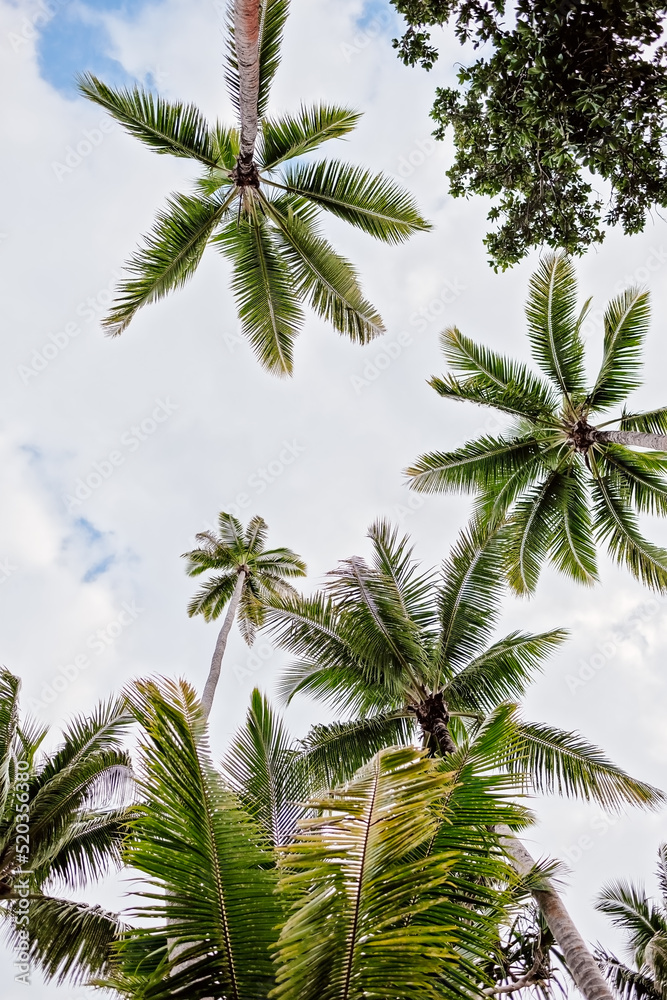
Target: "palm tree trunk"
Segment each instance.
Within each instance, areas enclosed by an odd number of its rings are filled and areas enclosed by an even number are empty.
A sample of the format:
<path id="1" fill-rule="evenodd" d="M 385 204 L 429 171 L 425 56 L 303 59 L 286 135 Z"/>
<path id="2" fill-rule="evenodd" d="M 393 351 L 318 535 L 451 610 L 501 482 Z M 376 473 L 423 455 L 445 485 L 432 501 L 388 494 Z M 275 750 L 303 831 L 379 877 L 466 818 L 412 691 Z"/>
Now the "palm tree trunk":
<path id="1" fill-rule="evenodd" d="M 259 69 L 259 57 L 261 14 L 261 0 L 235 0 L 234 13 L 234 33 L 240 85 L 239 101 L 241 126 L 240 147 L 238 166 L 239 174 L 249 174 L 253 161 L 258 125 Z"/>
<path id="2" fill-rule="evenodd" d="M 221 665 L 229 634 L 238 608 L 246 578 L 246 571 L 241 568 L 238 573 L 238 577 L 223 624 L 218 636 L 212 659 L 201 702 L 202 709 L 206 719 L 208 720 L 220 674 Z"/>
<path id="3" fill-rule="evenodd" d="M 560 947 L 569 970 L 575 983 L 585 1000 L 615 1000 L 604 977 L 556 891 L 550 888 L 542 890 L 534 890 L 533 895 L 551 931 L 556 942 Z M 529 852 L 508 827 L 504 826 L 498 828 L 502 843 L 510 857 L 517 872 L 522 875 L 527 874 L 533 867 L 535 863 Z"/>
<path id="4" fill-rule="evenodd" d="M 595 436 L 597 440 L 624 445 L 632 447 L 641 447 L 660 451 L 667 452 L 667 435 L 657 434 L 635 431 L 619 431 L 597 431 Z"/>

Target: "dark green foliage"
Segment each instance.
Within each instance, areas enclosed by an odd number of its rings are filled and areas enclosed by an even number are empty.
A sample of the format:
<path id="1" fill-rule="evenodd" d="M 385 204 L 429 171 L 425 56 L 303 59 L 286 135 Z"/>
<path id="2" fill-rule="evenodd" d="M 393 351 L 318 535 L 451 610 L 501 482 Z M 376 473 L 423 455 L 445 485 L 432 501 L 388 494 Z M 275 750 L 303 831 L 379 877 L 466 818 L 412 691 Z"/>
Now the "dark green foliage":
<path id="1" fill-rule="evenodd" d="M 447 174 L 453 196 L 480 194 L 496 198 L 488 218 L 500 225 L 484 239 L 493 265 L 503 269 L 521 260 L 532 247 L 544 244 L 576 254 L 603 240 L 605 226 L 619 224 L 627 234 L 642 231 L 651 208 L 667 206 L 667 170 L 663 151 L 667 132 L 667 59 L 665 45 L 655 46 L 662 34 L 667 10 L 666 4 L 633 0 L 517 0 L 511 4 L 501 0 L 390 0 L 409 25 L 403 37 L 394 42 L 403 61 L 430 69 L 437 58 L 428 27 L 451 22 L 460 41 L 486 47 L 476 60 L 458 71 L 458 87 L 438 87 L 432 113 L 438 139 L 452 128 L 456 155 Z"/>

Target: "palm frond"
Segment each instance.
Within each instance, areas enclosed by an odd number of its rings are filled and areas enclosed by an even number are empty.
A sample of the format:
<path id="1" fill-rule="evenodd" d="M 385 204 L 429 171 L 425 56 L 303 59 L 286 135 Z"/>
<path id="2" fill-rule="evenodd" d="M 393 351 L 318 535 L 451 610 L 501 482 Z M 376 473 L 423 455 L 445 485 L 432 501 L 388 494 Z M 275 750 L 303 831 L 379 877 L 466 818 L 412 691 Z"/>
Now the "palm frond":
<path id="1" fill-rule="evenodd" d="M 634 576 L 652 589 L 663 591 L 667 589 L 667 551 L 651 543 L 643 537 L 639 531 L 636 518 L 614 482 L 610 478 L 598 475 L 593 479 L 592 488 L 594 507 L 594 530 L 598 541 L 606 541 L 609 552 L 620 563 L 625 564 Z"/>
<path id="2" fill-rule="evenodd" d="M 172 951 L 168 975 L 153 983 L 143 996 L 158 1000 L 176 997 L 198 999 L 221 994 L 242 997 L 266 996 L 273 980 L 270 952 L 281 913 L 271 855 L 258 826 L 226 786 L 211 764 L 204 717 L 193 689 L 184 682 L 143 681 L 136 684 L 130 694 L 131 709 L 142 728 L 140 748 L 140 783 L 143 805 L 132 825 L 132 837 L 127 854 L 127 863 L 145 874 L 154 889 L 142 892 L 145 903 L 137 909 L 143 920 L 156 921 L 148 932 L 157 943 L 163 940 L 166 920 Z"/>
<path id="3" fill-rule="evenodd" d="M 642 364 L 641 349 L 650 318 L 649 295 L 637 288 L 630 288 L 609 303 L 604 318 L 604 351 L 602 364 L 594 387 L 588 400 L 592 410 L 605 410 L 624 401 L 630 393 L 640 387 L 642 381 L 637 377 Z"/>
<path id="4" fill-rule="evenodd" d="M 548 472 L 543 480 L 524 493 L 514 506 L 508 526 L 507 565 L 507 577 L 511 587 L 517 594 L 531 594 L 535 589 L 542 566 L 555 541 L 558 514 L 564 508 L 569 479 L 557 468 Z"/>
<path id="5" fill-rule="evenodd" d="M 435 452 L 420 456 L 415 465 L 406 470 L 410 487 L 420 492 L 472 492 L 489 488 L 523 468 L 528 460 L 541 454 L 540 442 L 532 435 L 509 438 L 484 436 L 469 442 L 454 451 L 446 453 Z"/>
<path id="6" fill-rule="evenodd" d="M 14 775 L 14 767 L 13 754 L 19 720 L 18 713 L 20 684 L 20 680 L 3 667 L 0 671 L 0 815 L 4 814 L 6 804 Z"/>
<path id="7" fill-rule="evenodd" d="M 526 313 L 528 324 L 528 333 L 536 363 L 560 391 L 566 395 L 582 393 L 584 389 L 584 353 L 576 311 L 576 277 L 572 261 L 563 253 L 548 253 L 540 260 L 537 270 L 530 279 Z"/>
<path id="8" fill-rule="evenodd" d="M 598 457 L 598 461 L 607 476 L 613 481 L 621 495 L 626 495 L 635 509 L 642 513 L 667 515 L 667 456 L 660 452 L 637 452 L 619 445 L 609 443 L 604 446 L 602 457 Z"/>
<path id="9" fill-rule="evenodd" d="M 414 231 L 424 231 L 432 228 L 419 213 L 412 197 L 401 187 L 388 178 L 338 161 L 328 160 L 310 164 L 297 164 L 286 167 L 284 175 L 284 186 L 291 193 L 314 202 L 333 214 L 358 227 L 376 238 L 389 243 L 404 242 Z"/>
<path id="10" fill-rule="evenodd" d="M 633 430 L 643 432 L 663 434 L 667 434 L 667 407 L 662 407 L 650 411 L 646 411 L 638 413 L 629 413 L 624 410 L 618 427 L 622 430 Z"/>
<path id="11" fill-rule="evenodd" d="M 590 512 L 591 505 L 588 484 L 583 475 L 581 464 L 575 460 L 562 472 L 558 501 L 554 514 L 554 536 L 550 556 L 556 568 L 581 584 L 591 585 L 598 579 L 596 550 L 593 538 L 592 522 Z"/>
<path id="12" fill-rule="evenodd" d="M 270 371 L 280 375 L 291 374 L 293 366 L 293 342 L 303 322 L 303 314 L 298 302 L 294 279 L 269 228 L 256 217 L 242 219 L 227 226 L 213 241 L 233 263 L 232 288 L 235 296 L 243 330 L 261 364 Z"/>
<path id="13" fill-rule="evenodd" d="M 159 213 L 153 230 L 143 238 L 143 243 L 125 266 L 133 277 L 123 280 L 118 287 L 116 298 L 109 314 L 102 320 L 110 335 L 118 335 L 126 328 L 141 307 L 162 298 L 176 288 L 183 286 L 194 274 L 213 230 L 223 218 L 227 209 L 227 202 L 176 194 L 169 199 L 167 209 Z"/>
<path id="14" fill-rule="evenodd" d="M 603 751 L 584 740 L 579 734 L 562 730 L 540 723 L 526 723 L 517 718 L 514 738 L 509 743 L 510 748 L 504 765 L 510 773 L 527 775 L 528 788 L 539 794 L 557 794 L 596 802 L 606 809 L 617 809 L 626 804 L 643 806 L 656 809 L 664 803 L 665 795 L 659 789 L 631 777 L 607 758 Z"/>
<path id="15" fill-rule="evenodd" d="M 309 106 L 302 105 L 297 115 L 284 115 L 277 119 L 264 118 L 261 124 L 262 132 L 262 147 L 260 159 L 261 166 L 265 169 L 273 169 L 284 161 L 304 155 L 312 151 L 330 139 L 343 137 L 355 128 L 361 116 L 348 108 L 322 104 Z"/>
<path id="16" fill-rule="evenodd" d="M 230 570 L 226 573 L 210 577 L 194 595 L 188 604 L 187 609 L 188 616 L 192 617 L 198 614 L 202 614 L 207 622 L 217 619 L 227 605 L 234 591 L 239 574 L 234 570 Z"/>
<path id="17" fill-rule="evenodd" d="M 348 261 L 337 253 L 312 225 L 289 210 L 289 204 L 263 199 L 263 204 L 268 215 L 276 226 L 278 243 L 295 279 L 298 297 L 307 299 L 315 312 L 341 333 L 360 343 L 366 343 L 383 332 L 385 328 L 377 311 L 362 295 L 356 272 Z"/>
<path id="18" fill-rule="evenodd" d="M 346 782 L 378 752 L 392 746 L 413 744 L 415 739 L 415 720 L 404 713 L 396 714 L 380 713 L 348 721 L 313 726 L 300 744 L 299 766 L 307 774 L 317 790 L 329 789 Z"/>
<path id="19" fill-rule="evenodd" d="M 652 978 L 648 975 L 628 967 L 615 956 L 601 948 L 597 948 L 595 954 L 596 960 L 610 983 L 621 1000 L 663 1000 L 663 991 L 657 988 Z"/>
<path id="20" fill-rule="evenodd" d="M 207 122 L 195 106 L 179 103 L 173 104 L 156 95 L 137 87 L 130 89 L 109 87 L 91 73 L 83 73 L 78 78 L 78 88 L 83 95 L 105 109 L 131 134 L 159 153 L 195 159 L 212 169 L 222 165 L 216 156 L 213 139 Z"/>
<path id="21" fill-rule="evenodd" d="M 596 909 L 609 917 L 612 923 L 625 933 L 634 958 L 639 967 L 643 964 L 646 951 L 656 934 L 664 933 L 667 928 L 665 917 L 651 902 L 647 897 L 644 889 L 622 880 L 618 880 L 609 883 L 603 887 L 595 902 Z"/>

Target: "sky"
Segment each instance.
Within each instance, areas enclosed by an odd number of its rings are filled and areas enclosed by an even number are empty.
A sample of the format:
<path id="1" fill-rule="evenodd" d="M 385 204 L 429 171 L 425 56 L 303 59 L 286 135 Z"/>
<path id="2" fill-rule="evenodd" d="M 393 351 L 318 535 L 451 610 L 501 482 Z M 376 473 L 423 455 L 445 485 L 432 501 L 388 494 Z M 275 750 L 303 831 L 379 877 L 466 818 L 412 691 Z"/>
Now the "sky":
<path id="1" fill-rule="evenodd" d="M 432 140 L 429 113 L 435 86 L 453 80 L 461 49 L 447 34 L 440 35 L 441 57 L 431 74 L 402 66 L 390 46 L 399 24 L 385 2 L 294 0 L 273 95 L 273 111 L 295 109 L 304 99 L 348 103 L 364 113 L 357 130 L 335 154 L 404 179 L 435 228 L 400 247 L 386 247 L 332 219 L 325 224 L 332 242 L 358 266 L 367 296 L 379 308 L 388 330 L 383 339 L 361 349 L 309 314 L 296 348 L 294 378 L 280 381 L 261 370 L 239 331 L 225 262 L 211 250 L 188 286 L 140 313 L 123 336 L 110 341 L 99 327 L 124 262 L 171 190 L 188 190 L 195 174 L 186 162 L 152 154 L 75 93 L 73 75 L 87 69 L 114 83 L 142 82 L 170 98 L 196 102 L 209 118 L 232 118 L 222 74 L 223 4 L 209 0 L 160 0 L 154 3 L 0 0 L 0 70 L 3 98 L 0 278 L 2 282 L 0 392 L 0 662 L 22 679 L 23 707 L 55 730 L 138 676 L 183 676 L 202 688 L 217 629 L 185 614 L 193 586 L 180 557 L 222 509 L 266 518 L 271 545 L 288 545 L 307 559 L 310 590 L 340 558 L 368 553 L 367 528 L 378 516 L 388 517 L 412 535 L 417 556 L 430 566 L 441 561 L 468 516 L 468 498 L 415 496 L 406 489 L 402 470 L 424 451 L 452 449 L 478 432 L 500 429 L 486 413 L 439 399 L 425 381 L 443 370 L 437 335 L 446 325 L 528 361 L 523 299 L 538 253 L 503 275 L 491 271 L 482 246 L 488 208 L 482 199 L 452 200 L 445 182 L 452 146 Z M 535 599 L 506 598 L 500 632 L 567 627 L 572 638 L 550 661 L 525 702 L 526 717 L 580 732 L 636 777 L 667 787 L 666 605 L 603 558 L 601 585 L 586 591 L 545 570 Z M 592 906 L 595 894 L 609 878 L 643 879 L 653 891 L 657 847 L 664 836 L 664 813 L 607 816 L 596 806 L 545 798 L 534 803 L 538 821 L 525 840 L 534 854 L 566 861 L 565 900 L 586 939 L 617 947 L 619 938 Z M 602 346 L 601 310 L 610 297 L 635 281 L 652 290 L 653 323 L 646 347 L 645 383 L 634 399 L 639 408 L 664 404 L 667 225 L 656 217 L 638 237 L 615 232 L 578 263 L 581 297 L 595 296 L 585 335 L 594 365 Z M 271 694 L 286 658 L 260 635 L 252 652 L 234 632 L 225 659 L 223 682 L 211 718 L 213 748 L 218 758 L 243 716 L 254 685 Z M 36 974 L 29 995 L 36 1000 L 84 1000 L 93 993 L 81 987 L 43 985 Z M 286 710 L 287 722 L 298 736 L 327 713 L 302 699 Z M 27 987 L 13 982 L 12 956 L 0 948 L 3 998 L 21 1000 Z M 102 902 L 125 907 L 129 886 L 122 876 L 104 883 Z M 650 538 L 667 545 L 667 525 L 650 523 Z"/>

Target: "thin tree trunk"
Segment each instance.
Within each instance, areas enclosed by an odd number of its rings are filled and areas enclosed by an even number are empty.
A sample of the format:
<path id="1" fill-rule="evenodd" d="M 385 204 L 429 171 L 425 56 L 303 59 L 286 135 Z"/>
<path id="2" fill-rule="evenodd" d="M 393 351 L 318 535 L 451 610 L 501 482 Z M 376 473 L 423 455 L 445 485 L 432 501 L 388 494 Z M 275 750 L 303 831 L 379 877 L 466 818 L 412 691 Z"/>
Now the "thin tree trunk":
<path id="1" fill-rule="evenodd" d="M 657 434 L 635 431 L 619 431 L 596 431 L 596 438 L 601 441 L 620 444 L 632 447 L 641 447 L 660 451 L 667 452 L 667 435 Z"/>
<path id="2" fill-rule="evenodd" d="M 240 84 L 240 92 L 239 96 L 241 128 L 239 163 L 239 173 L 248 173 L 253 161 L 258 125 L 259 67 L 259 51 L 261 16 L 261 0 L 235 0 L 234 15 L 234 34 Z"/>
<path id="3" fill-rule="evenodd" d="M 222 661 L 230 631 L 238 608 L 246 578 L 246 571 L 240 568 L 237 580 L 222 627 L 219 633 L 213 655 L 201 702 L 202 709 L 207 720 L 211 709 L 220 674 Z"/>
<path id="4" fill-rule="evenodd" d="M 578 989 L 586 1000 L 614 1000 L 613 995 L 604 977 L 556 891 L 550 888 L 542 890 L 534 890 L 533 895 L 551 931 L 556 942 L 560 947 L 568 968 Z M 515 870 L 522 875 L 527 874 L 533 867 L 535 863 L 529 852 L 508 827 L 502 826 L 497 829 L 503 845 L 512 860 Z"/>

